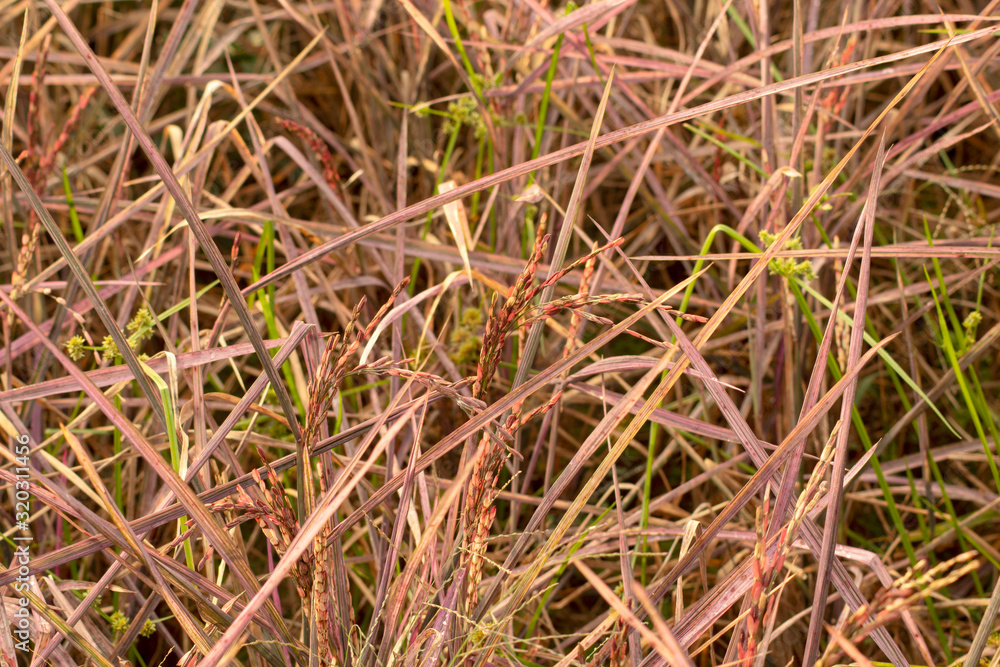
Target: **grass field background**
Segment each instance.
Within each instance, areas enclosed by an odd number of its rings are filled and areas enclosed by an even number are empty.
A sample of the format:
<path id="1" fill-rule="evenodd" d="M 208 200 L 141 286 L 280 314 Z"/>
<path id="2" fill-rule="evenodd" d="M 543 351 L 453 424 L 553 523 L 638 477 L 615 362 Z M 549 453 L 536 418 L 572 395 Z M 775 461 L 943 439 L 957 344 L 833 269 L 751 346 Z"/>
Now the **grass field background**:
<path id="1" fill-rule="evenodd" d="M 336 665 L 340 667 L 783 667 L 787 665 L 998 665 L 1000 589 L 1000 306 L 998 291 L 1000 2 L 604 0 L 582 4 L 456 0 L 22 1 L 0 2 L 0 78 L 4 95 L 0 155 L 0 378 L 3 562 L 0 655 L 4 665 Z"/>

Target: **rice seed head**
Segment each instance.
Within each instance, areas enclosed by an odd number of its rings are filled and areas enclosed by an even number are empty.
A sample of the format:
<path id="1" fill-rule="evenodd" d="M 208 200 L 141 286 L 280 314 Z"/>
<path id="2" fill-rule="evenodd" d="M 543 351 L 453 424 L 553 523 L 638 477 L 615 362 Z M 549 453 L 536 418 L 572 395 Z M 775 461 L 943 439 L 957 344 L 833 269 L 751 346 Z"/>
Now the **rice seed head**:
<path id="1" fill-rule="evenodd" d="M 321 164 L 324 179 L 337 196 L 343 199 L 340 186 L 340 178 L 337 171 L 336 163 L 326 143 L 312 130 L 294 121 L 279 117 L 274 120 L 288 131 L 298 136 L 310 149 Z"/>
<path id="2" fill-rule="evenodd" d="M 852 642 L 859 643 L 871 635 L 876 628 L 883 627 L 899 618 L 903 612 L 923 603 L 925 599 L 944 587 L 950 586 L 978 568 L 979 562 L 975 557 L 975 552 L 965 552 L 936 566 L 927 572 L 917 576 L 924 564 L 921 562 L 896 579 L 890 586 L 879 590 L 871 597 L 870 601 L 848 616 L 840 632 Z M 835 643 L 831 644 L 816 664 L 822 666 L 833 664 L 841 651 Z"/>

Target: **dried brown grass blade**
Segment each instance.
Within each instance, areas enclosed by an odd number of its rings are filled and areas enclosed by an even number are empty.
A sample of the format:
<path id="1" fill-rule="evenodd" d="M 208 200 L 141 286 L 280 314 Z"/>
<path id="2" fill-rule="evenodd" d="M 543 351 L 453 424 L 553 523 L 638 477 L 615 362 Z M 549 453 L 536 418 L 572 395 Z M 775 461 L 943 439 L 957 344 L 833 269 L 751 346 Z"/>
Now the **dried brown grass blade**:
<path id="1" fill-rule="evenodd" d="M 165 428 L 166 420 L 158 394 L 142 370 L 135 354 L 108 308 L 101 299 L 90 277 L 82 265 L 72 252 L 61 231 L 33 189 L 26 176 L 5 146 L 0 146 L 0 158 L 27 197 L 32 208 L 68 263 L 75 276 L 83 287 L 96 311 L 115 342 L 119 351 L 140 386 L 160 424 Z"/>
<path id="2" fill-rule="evenodd" d="M 153 563 L 147 556 L 147 547 L 141 543 L 140 538 L 134 533 L 109 492 L 86 450 L 73 433 L 61 427 L 63 437 L 70 446 L 101 499 L 101 504 L 110 515 L 115 526 L 120 532 L 132 553 L 153 577 L 158 592 L 166 602 L 188 636 L 194 641 L 201 651 L 207 651 L 211 645 L 210 639 L 203 631 L 201 627 L 191 616 L 185 605 L 179 600 L 170 585 L 165 582 L 157 564 Z M 51 643 L 45 650 L 50 653 L 54 647 Z"/>
<path id="3" fill-rule="evenodd" d="M 26 327 L 37 335 L 53 356 L 80 384 L 84 392 L 99 408 L 165 483 L 177 497 L 187 513 L 195 520 L 219 555 L 227 562 L 245 590 L 258 590 L 257 581 L 246 560 L 246 555 L 238 552 L 229 535 L 185 482 L 168 464 L 158 451 L 144 438 L 135 425 L 117 410 L 114 405 L 55 344 L 42 334 L 29 316 L 25 313 L 5 294 L 0 291 L 0 300 L 23 322 Z M 277 628 L 282 629 L 285 636 L 291 638 L 283 621 L 272 604 L 268 603 L 268 611 Z"/>
<path id="4" fill-rule="evenodd" d="M 121 93 L 82 35 L 55 0 L 46 0 L 46 4 L 98 80 L 162 180 L 165 187 L 188 223 L 237 313 L 262 365 L 271 381 L 296 441 L 302 439 L 293 404 L 281 376 L 273 364 L 254 323 L 252 317 L 228 266 L 203 222 L 169 166 Z M 149 396 L 155 395 L 138 366 L 132 368 L 129 349 L 124 339 L 116 342 L 132 369 L 135 376 Z M 72 255 L 67 247 L 60 249 L 68 261 Z M 78 276 L 82 284 L 89 282 L 83 274 Z M 57 229 L 53 224 L 50 233 L 55 237 Z M 161 405 L 158 414 L 165 425 Z M 110 331 L 118 330 L 106 322 Z"/>
<path id="5" fill-rule="evenodd" d="M 641 634 L 644 639 L 654 648 L 667 663 L 673 667 L 693 667 L 693 662 L 686 652 L 677 644 L 670 631 L 660 618 L 656 633 L 638 619 L 631 609 L 618 598 L 597 574 L 581 561 L 574 559 L 572 563 L 616 613 Z M 638 587 L 635 595 L 640 595 Z M 645 596 L 647 603 L 649 596 Z"/>
<path id="6" fill-rule="evenodd" d="M 914 76 L 884 109 L 861 138 L 862 142 L 916 83 L 927 69 L 940 55 L 943 48 L 990 36 L 994 29 L 985 28 L 956 36 L 953 40 L 942 40 L 888 55 L 861 61 L 761 87 L 607 133 L 595 141 L 594 148 L 601 148 L 668 126 L 777 94 L 818 83 L 850 73 L 927 53 L 935 54 Z M 465 184 L 448 193 L 433 196 L 318 246 L 304 253 L 294 262 L 287 263 L 247 288 L 246 292 L 258 290 L 283 278 L 307 264 L 317 261 L 334 250 L 357 242 L 363 238 L 438 208 L 444 204 L 585 153 L 588 142 L 582 142 L 534 159 L 526 161 Z M 817 191 L 804 206 L 803 210 L 810 211 L 820 200 L 836 177 L 857 151 L 857 146 L 848 152 Z M 774 247 L 782 245 L 787 238 L 783 238 Z M 790 223 L 786 229 L 793 229 Z"/>
<path id="7" fill-rule="evenodd" d="M 591 126 L 591 133 L 585 148 L 580 166 L 552 255 L 550 266 L 550 275 L 559 271 L 562 267 L 580 208 L 584 188 L 607 107 L 614 80 L 614 70 L 609 76 Z M 512 384 L 516 388 L 524 382 L 529 373 L 540 342 L 545 323 L 539 320 L 530 327 Z M 556 287 L 554 283 L 543 288 L 539 297 L 539 303 L 545 303 L 551 301 Z"/>
<path id="8" fill-rule="evenodd" d="M 26 49 L 25 44 L 29 31 L 29 25 L 30 7 L 25 7 L 20 40 L 13 60 L 8 64 L 12 69 L 5 100 L 2 135 L 0 135 L 0 141 L 7 152 L 13 151 L 13 138 L 16 104 L 19 86 L 17 84 L 23 64 Z M 8 173 L 0 173 L 0 186 L 3 190 L 4 209 L 2 222 L 4 226 L 7 239 L 7 247 L 12 265 L 16 262 L 16 249 L 18 245 L 13 223 L 13 194 L 10 185 L 10 177 Z"/>
<path id="9" fill-rule="evenodd" d="M 873 358 L 879 349 L 887 345 L 895 336 L 881 340 L 878 345 L 866 352 L 856 365 L 850 368 L 844 375 L 826 394 L 807 415 L 800 420 L 793 430 L 728 504 L 705 530 L 703 535 L 685 556 L 681 558 L 664 580 L 659 583 L 657 592 L 669 589 L 679 576 L 691 567 L 700 553 L 722 528 L 763 488 L 765 483 L 777 471 L 784 459 L 799 440 L 811 431 L 822 417 L 840 397 L 850 382 L 854 380 L 864 365 Z"/>
<path id="10" fill-rule="evenodd" d="M 1000 577 L 998 577 L 995 587 L 983 615 L 969 651 L 966 655 L 962 667 L 975 667 L 980 664 L 980 659 L 990 637 L 993 633 L 994 622 L 1000 613 Z"/>
<path id="11" fill-rule="evenodd" d="M 389 440 L 395 437 L 422 403 L 413 406 L 404 417 L 392 425 L 374 448 L 366 462 L 357 466 L 366 447 L 359 447 L 352 461 L 344 469 L 354 474 L 342 474 L 337 481 L 317 503 L 315 510 L 303 525 L 267 580 L 259 589 L 210 652 L 205 655 L 201 664 L 213 665 L 236 644 L 251 621 L 255 610 L 266 603 L 271 594 L 286 576 L 302 554 L 311 546 L 316 537 L 377 458 L 384 450 Z M 388 414 L 386 410 L 381 418 L 383 422 Z M 372 430 L 370 434 L 375 435 L 378 430 Z"/>
<path id="12" fill-rule="evenodd" d="M 811 664 L 818 656 L 822 619 L 825 613 L 830 562 L 834 557 L 835 542 L 839 528 L 847 448 L 857 379 L 844 390 L 840 419 L 841 427 L 837 436 L 826 517 L 824 524 L 822 548 L 819 558 L 815 593 L 804 653 L 804 663 Z M 874 233 L 875 213 L 885 159 L 885 138 L 884 133 L 881 139 L 866 203 L 859 225 L 864 229 L 863 251 L 857 289 L 857 297 L 848 355 L 848 367 L 857 364 L 861 354 L 870 274 L 872 241 Z"/>

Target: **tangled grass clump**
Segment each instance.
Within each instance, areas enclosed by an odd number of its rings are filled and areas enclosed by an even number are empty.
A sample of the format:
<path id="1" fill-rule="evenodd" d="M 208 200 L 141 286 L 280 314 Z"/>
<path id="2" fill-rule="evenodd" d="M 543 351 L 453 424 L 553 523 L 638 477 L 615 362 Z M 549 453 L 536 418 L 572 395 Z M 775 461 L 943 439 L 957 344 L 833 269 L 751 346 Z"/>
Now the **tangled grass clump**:
<path id="1" fill-rule="evenodd" d="M 482 3 L 448 0 L 0 3 L 5 98 L 0 146 L 0 430 L 0 532 L 0 665 L 379 667 L 659 667 L 871 664 L 996 667 L 1000 596 L 1000 386 L 996 160 L 996 6 L 964 2 L 696 2 Z"/>

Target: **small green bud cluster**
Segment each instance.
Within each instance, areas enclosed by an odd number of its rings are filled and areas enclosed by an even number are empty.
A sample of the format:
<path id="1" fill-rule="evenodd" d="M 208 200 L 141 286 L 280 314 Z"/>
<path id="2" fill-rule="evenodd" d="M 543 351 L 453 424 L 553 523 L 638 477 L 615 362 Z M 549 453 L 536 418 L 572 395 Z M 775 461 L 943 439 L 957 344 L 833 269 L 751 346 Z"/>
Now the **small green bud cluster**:
<path id="1" fill-rule="evenodd" d="M 464 97 L 449 103 L 448 108 L 448 113 L 452 118 L 444 124 L 444 131 L 450 134 L 463 124 L 470 125 L 474 130 L 474 134 L 477 141 L 486 137 L 487 129 L 475 99 L 471 97 Z"/>
<path id="2" fill-rule="evenodd" d="M 110 617 L 109 622 L 111 629 L 116 636 L 124 634 L 127 630 L 129 626 L 129 621 L 125 614 L 120 610 L 116 610 Z"/>
<path id="3" fill-rule="evenodd" d="M 69 339 L 64 345 L 67 354 L 73 361 L 80 361 L 85 355 L 87 350 L 93 350 L 100 353 L 104 361 L 113 361 L 120 353 L 113 337 L 109 335 L 104 337 L 100 346 L 96 347 L 87 346 L 85 340 L 82 336 L 78 335 Z M 127 340 L 129 347 L 136 351 L 148 340 L 152 337 L 155 319 L 146 306 L 142 306 L 126 327 L 129 334 Z M 141 359 L 148 358 L 144 355 L 140 355 Z"/>
<path id="4" fill-rule="evenodd" d="M 120 610 L 116 610 L 109 618 L 109 624 L 113 634 L 117 637 L 123 635 L 128 629 L 130 622 L 127 616 Z M 140 637 L 147 638 L 153 635 L 155 631 L 155 623 L 151 620 L 147 619 L 139 632 Z"/>
<path id="5" fill-rule="evenodd" d="M 477 91 L 481 92 L 487 90 L 494 89 L 500 86 L 503 76 L 501 72 L 496 73 L 491 77 L 477 72 L 473 74 L 472 79 L 473 84 Z"/>
<path id="6" fill-rule="evenodd" d="M 482 326 L 482 312 L 477 308 L 470 307 L 463 310 L 460 325 L 451 333 L 449 354 L 450 358 L 458 365 L 478 359 L 482 343 L 482 337 L 475 334 Z"/>
<path id="7" fill-rule="evenodd" d="M 155 623 L 151 620 L 147 619 L 139 633 L 140 637 L 147 638 L 153 635 L 155 631 Z"/>
<path id="8" fill-rule="evenodd" d="M 976 339 L 976 333 L 978 326 L 982 321 L 982 314 L 978 311 L 972 311 L 965 319 L 962 324 L 965 331 L 965 346 L 969 347 L 975 343 Z"/>
<path id="9" fill-rule="evenodd" d="M 769 264 L 769 268 L 772 272 L 787 278 L 798 277 L 804 280 L 813 280 L 816 276 L 809 260 L 797 261 L 793 258 L 774 258 Z M 762 230 L 759 235 L 766 248 L 770 248 L 778 239 L 778 235 Z M 791 250 L 801 250 L 803 246 L 800 238 L 796 236 L 789 239 L 784 245 L 784 249 Z"/>

